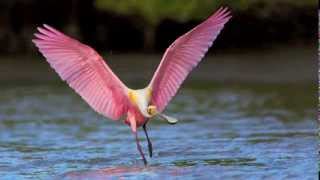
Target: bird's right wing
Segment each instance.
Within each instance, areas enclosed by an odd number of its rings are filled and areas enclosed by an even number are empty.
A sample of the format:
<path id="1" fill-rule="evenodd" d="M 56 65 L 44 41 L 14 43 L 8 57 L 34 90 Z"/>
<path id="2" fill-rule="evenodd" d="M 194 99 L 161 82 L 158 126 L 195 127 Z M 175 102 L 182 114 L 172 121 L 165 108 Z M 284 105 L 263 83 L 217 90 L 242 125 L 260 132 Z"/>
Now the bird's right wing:
<path id="1" fill-rule="evenodd" d="M 91 48 L 67 36 L 55 29 L 45 24 L 44 27 L 39 27 L 38 29 L 39 33 L 35 33 L 36 39 L 32 40 L 51 66 L 59 75 L 62 79 L 68 83 L 70 87 L 74 89 L 94 110 L 101 114 L 114 120 L 119 119 L 127 110 L 128 99 L 127 96 L 127 88 L 112 71 L 104 61 L 100 55 Z"/>
<path id="2" fill-rule="evenodd" d="M 187 76 L 192 69 L 199 63 L 213 43 L 226 23 L 228 22 L 231 17 L 230 12 L 227 8 L 221 8 L 206 20 L 196 27 L 179 38 L 172 44 L 169 47 L 166 51 L 149 85 L 152 90 L 152 94 L 151 103 L 156 106 L 158 111 L 162 112 L 168 103 L 176 93 L 180 86 Z"/>

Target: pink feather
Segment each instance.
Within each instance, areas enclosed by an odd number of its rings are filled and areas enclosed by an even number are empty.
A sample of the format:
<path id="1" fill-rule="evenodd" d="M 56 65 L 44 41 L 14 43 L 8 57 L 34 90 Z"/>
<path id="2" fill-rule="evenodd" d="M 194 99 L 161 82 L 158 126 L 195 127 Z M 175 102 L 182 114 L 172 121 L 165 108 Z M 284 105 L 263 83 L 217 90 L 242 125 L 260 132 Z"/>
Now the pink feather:
<path id="1" fill-rule="evenodd" d="M 190 72 L 201 60 L 210 47 L 212 46 L 213 42 L 230 18 L 231 18 L 229 10 L 226 8 L 221 8 L 205 21 L 193 29 L 177 39 L 174 43 L 169 46 L 164 55 L 149 85 L 152 89 L 152 93 L 151 104 L 156 105 L 158 111 L 162 112 L 166 106 L 178 90 L 182 83 Z"/>
<path id="2" fill-rule="evenodd" d="M 127 88 L 112 71 L 104 61 L 100 55 L 91 48 L 67 36 L 55 29 L 45 24 L 44 27 L 39 27 L 38 29 L 39 33 L 35 33 L 36 39 L 32 40 L 38 48 L 40 52 L 44 55 L 51 66 L 59 75 L 66 82 L 96 111 L 114 120 L 119 119 L 123 114 L 127 112 L 128 106 L 128 99 L 126 93 Z"/>

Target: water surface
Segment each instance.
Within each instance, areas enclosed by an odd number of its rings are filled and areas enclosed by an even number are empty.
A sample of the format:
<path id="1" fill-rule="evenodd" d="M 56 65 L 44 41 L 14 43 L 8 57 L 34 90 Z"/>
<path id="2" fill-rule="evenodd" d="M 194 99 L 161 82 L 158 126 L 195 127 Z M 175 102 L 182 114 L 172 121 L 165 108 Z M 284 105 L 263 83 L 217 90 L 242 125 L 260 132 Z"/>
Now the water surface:
<path id="1" fill-rule="evenodd" d="M 118 178 L 139 179 L 143 178 L 164 179 L 182 178 L 187 179 L 220 179 L 229 178 L 246 179 L 250 178 L 287 179 L 317 179 L 317 169 L 316 102 L 316 90 L 308 85 L 220 84 L 215 84 L 203 82 L 199 84 L 190 82 L 186 85 L 165 112 L 181 120 L 175 125 L 169 125 L 160 120 L 155 119 L 149 124 L 149 131 L 154 147 L 154 158 L 148 158 L 149 165 L 145 168 L 136 149 L 133 137 L 128 127 L 121 122 L 114 122 L 106 119 L 92 111 L 77 95 L 64 84 L 48 83 L 40 83 L 32 85 L 9 85 L 1 87 L 0 102 L 0 179 L 46 179 L 50 178 L 65 179 L 93 179 Z M 146 141 L 141 130 L 140 135 L 146 156 L 147 152 Z"/>

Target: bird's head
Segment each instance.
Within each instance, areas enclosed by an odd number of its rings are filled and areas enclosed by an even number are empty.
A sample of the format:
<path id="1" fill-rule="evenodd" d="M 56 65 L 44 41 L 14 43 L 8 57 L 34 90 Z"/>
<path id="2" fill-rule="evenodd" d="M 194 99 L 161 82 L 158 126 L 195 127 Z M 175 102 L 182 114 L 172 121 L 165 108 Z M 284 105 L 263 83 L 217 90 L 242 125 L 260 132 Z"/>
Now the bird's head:
<path id="1" fill-rule="evenodd" d="M 157 106 L 151 105 L 150 104 L 147 108 L 147 113 L 152 117 L 158 114 L 156 107 Z"/>

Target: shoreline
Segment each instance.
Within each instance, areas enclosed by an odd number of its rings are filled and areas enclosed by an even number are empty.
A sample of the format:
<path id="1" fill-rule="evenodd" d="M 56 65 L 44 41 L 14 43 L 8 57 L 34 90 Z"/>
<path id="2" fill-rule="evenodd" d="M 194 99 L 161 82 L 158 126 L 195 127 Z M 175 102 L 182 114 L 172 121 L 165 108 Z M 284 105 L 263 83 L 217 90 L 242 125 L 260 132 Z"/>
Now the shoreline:
<path id="1" fill-rule="evenodd" d="M 213 49 L 187 79 L 187 81 L 192 82 L 202 81 L 200 82 L 224 83 L 228 82 L 233 83 L 274 83 L 305 84 L 317 82 L 317 47 L 309 46 L 293 46 L 277 47 L 251 52 L 249 49 L 245 51 L 216 51 Z M 60 81 L 58 76 L 40 55 L 38 56 L 20 56 L 12 57 L 6 56 L 0 57 L 0 83 L 4 84 L 8 83 L 13 84 L 26 84 L 29 82 Z M 160 62 L 162 54 L 109 54 L 106 59 L 107 63 L 124 82 L 130 84 L 135 84 L 143 82 L 148 82 L 151 78 L 156 68 Z"/>

